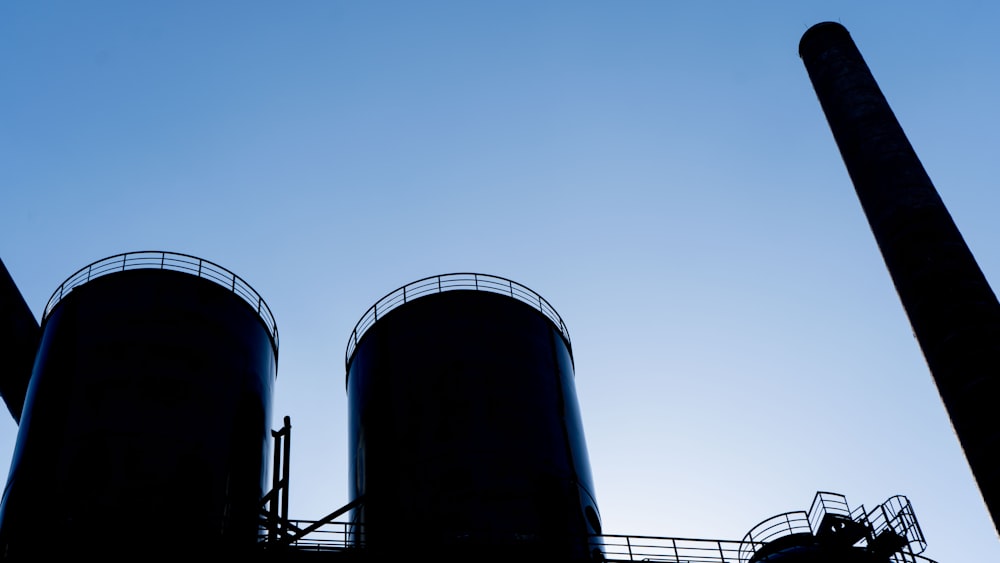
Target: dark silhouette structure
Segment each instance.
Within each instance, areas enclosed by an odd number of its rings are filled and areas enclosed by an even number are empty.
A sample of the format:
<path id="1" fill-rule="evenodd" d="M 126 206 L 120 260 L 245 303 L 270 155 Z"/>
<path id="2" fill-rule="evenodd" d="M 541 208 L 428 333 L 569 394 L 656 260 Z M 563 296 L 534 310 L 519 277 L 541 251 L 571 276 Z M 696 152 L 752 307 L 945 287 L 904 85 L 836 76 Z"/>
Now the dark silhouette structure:
<path id="1" fill-rule="evenodd" d="M 569 336 L 561 319 L 542 297 L 512 280 L 472 273 L 440 276 L 419 280 L 388 294 L 365 314 L 351 338 L 347 360 L 347 387 L 349 402 L 352 498 L 365 498 L 351 519 L 357 526 L 356 540 L 377 557 L 404 556 L 415 544 L 435 544 L 435 557 L 451 560 L 511 560 L 588 561 L 600 546 L 590 541 L 601 529 L 576 393 Z M 429 524 L 416 529 L 412 523 L 424 520 Z"/>
<path id="2" fill-rule="evenodd" d="M 927 547 L 911 505 L 905 497 L 895 495 L 868 512 L 862 505 L 852 508 L 843 495 L 822 491 L 817 493 L 809 510 L 783 513 L 764 520 L 748 532 L 740 546 L 738 561 L 748 563 L 871 563 L 902 560 L 911 561 Z"/>
<path id="3" fill-rule="evenodd" d="M 45 307 L 26 396 L 14 384 L 1 387 L 9 405 L 24 402 L 17 442 L 0 509 L 0 561 L 28 561 L 93 556 L 119 561 L 155 551 L 156 558 L 213 557 L 275 561 L 382 562 L 413 559 L 418 552 L 439 561 L 536 561 L 568 563 L 653 560 L 674 563 L 917 563 L 926 544 L 906 498 L 894 497 L 874 510 L 851 509 L 841 495 L 820 493 L 809 512 L 781 514 L 759 524 L 741 542 L 603 534 L 575 389 L 572 350 L 568 329 L 552 306 L 533 290 L 501 277 L 472 273 L 449 274 L 418 280 L 384 296 L 363 315 L 351 335 L 345 359 L 350 423 L 351 501 L 317 521 L 292 520 L 288 514 L 290 417 L 278 431 L 270 431 L 272 386 L 276 377 L 278 331 L 264 299 L 238 276 L 213 263 L 188 255 L 151 251 L 114 255 L 82 268 L 60 286 Z M 0 287 L 7 333 L 25 355 L 39 331 L 12 281 Z M 266 471 L 270 437 L 275 444 L 269 492 Z M 28 380 L 27 375 L 7 370 L 7 381 Z"/>
<path id="4" fill-rule="evenodd" d="M 5 360 L 5 369 L 0 372 L 0 393 L 15 421 L 20 422 L 24 400 L 26 393 L 40 333 L 39 326 L 37 322 L 3 262 L 0 259 L 0 354 Z"/>
<path id="5" fill-rule="evenodd" d="M 174 541 L 156 540 L 157 554 L 189 552 L 195 545 L 203 553 L 238 553 L 256 550 L 259 537 L 259 507 L 266 485 L 272 390 L 276 374 L 277 331 L 263 301 L 239 277 L 207 261 L 184 255 L 154 252 L 118 255 L 89 265 L 64 282 L 46 307 L 40 344 L 25 403 L 8 482 L 0 506 L 0 555 L 13 560 L 38 560 L 83 553 L 115 557 L 148 552 L 152 534 L 170 530 L 181 536 Z"/>
<path id="6" fill-rule="evenodd" d="M 510 279 L 475 273 L 448 274 L 419 280 L 385 295 L 363 315 L 351 335 L 345 359 L 350 416 L 351 500 L 318 521 L 292 520 L 288 514 L 291 423 L 271 432 L 271 393 L 276 374 L 279 333 L 264 299 L 238 276 L 213 263 L 189 255 L 149 251 L 112 256 L 84 267 L 60 285 L 44 309 L 38 346 L 26 396 L 15 386 L 2 387 L 8 404 L 23 403 L 18 439 L 0 509 L 0 561 L 26 561 L 91 556 L 119 561 L 155 551 L 157 558 L 213 557 L 279 561 L 378 562 L 408 560 L 423 552 L 439 561 L 530 561 L 571 563 L 656 560 L 677 563 L 916 563 L 926 544 L 906 498 L 894 497 L 874 510 L 851 509 L 841 495 L 820 492 L 809 512 L 782 514 L 761 522 L 740 541 L 621 536 L 603 534 L 576 396 L 571 341 L 564 322 L 544 297 Z M 22 314 L 20 294 L 12 282 L 0 287 L 6 325 L 11 342 L 25 335 L 23 356 L 40 329 Z M 270 437 L 276 440 L 269 492 L 266 471 Z M 3 376 L 12 381 L 30 378 L 9 369 Z"/>
<path id="7" fill-rule="evenodd" d="M 995 526 L 1000 529 L 1000 411 L 1000 305 L 847 30 L 838 23 L 827 22 L 815 25 L 802 36 L 799 51 L 881 252 Z"/>
<path id="8" fill-rule="evenodd" d="M 350 429 L 350 501 L 317 521 L 292 520 L 288 514 L 291 419 L 278 431 L 270 431 L 272 388 L 277 374 L 278 332 L 273 316 L 260 295 L 238 276 L 211 262 L 184 254 L 150 251 L 115 255 L 82 268 L 57 288 L 37 323 L 5 268 L 0 263 L 0 337 L 7 362 L 0 391 L 20 429 L 0 507 L 0 560 L 198 558 L 377 563 L 424 558 L 445 562 L 476 561 L 730 563 L 918 563 L 926 544 L 909 501 L 897 495 L 870 510 L 849 506 L 842 495 L 820 491 L 809 510 L 779 514 L 753 527 L 740 542 L 603 534 L 576 395 L 569 331 L 552 306 L 535 292 L 507 278 L 474 273 L 447 274 L 418 280 L 387 294 L 365 313 L 350 336 L 345 360 Z M 807 31 L 799 48 L 977 479 L 996 519 L 997 463 L 988 457 L 1000 427 L 989 409 L 996 401 L 996 302 L 845 30 L 837 24 L 821 24 Z M 271 437 L 275 442 L 271 479 L 266 473 Z"/>

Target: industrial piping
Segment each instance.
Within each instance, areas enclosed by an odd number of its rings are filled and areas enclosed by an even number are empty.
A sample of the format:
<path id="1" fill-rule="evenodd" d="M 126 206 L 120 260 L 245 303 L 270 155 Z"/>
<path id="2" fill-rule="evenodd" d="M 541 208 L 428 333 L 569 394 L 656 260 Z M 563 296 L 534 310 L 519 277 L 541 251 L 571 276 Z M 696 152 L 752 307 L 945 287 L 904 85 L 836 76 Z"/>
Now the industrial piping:
<path id="1" fill-rule="evenodd" d="M 0 371 L 0 395 L 15 421 L 20 423 L 22 410 L 39 340 L 41 334 L 39 324 L 32 313 L 3 262 L 0 259 L 0 354 L 4 359 L 3 367 Z"/>
<path id="2" fill-rule="evenodd" d="M 799 51 L 887 267 L 995 527 L 1000 531 L 1000 455 L 1000 392 L 1000 305 L 847 30 L 839 23 L 827 22 L 810 27 L 800 40 Z"/>

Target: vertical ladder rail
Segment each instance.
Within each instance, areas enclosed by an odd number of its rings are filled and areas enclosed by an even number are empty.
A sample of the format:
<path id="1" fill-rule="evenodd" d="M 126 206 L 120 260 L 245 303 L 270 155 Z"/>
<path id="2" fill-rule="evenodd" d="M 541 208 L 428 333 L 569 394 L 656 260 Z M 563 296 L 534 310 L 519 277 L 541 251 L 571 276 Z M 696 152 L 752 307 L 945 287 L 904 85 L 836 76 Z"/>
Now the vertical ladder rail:
<path id="1" fill-rule="evenodd" d="M 267 542 L 277 544 L 288 532 L 288 516 L 290 444 L 291 425 L 289 416 L 285 416 L 283 420 L 283 427 L 276 431 L 272 429 L 271 434 L 274 441 L 274 460 L 272 466 L 272 490 L 263 497 L 268 504 L 267 515 L 267 527 L 268 533 Z"/>
<path id="2" fill-rule="evenodd" d="M 283 446 L 284 452 L 284 463 L 282 473 L 283 493 L 281 496 L 281 514 L 282 522 L 288 522 L 288 512 L 290 485 L 290 449 L 291 429 L 290 416 L 285 416 L 283 420 L 284 424 L 282 431 L 284 434 Z"/>

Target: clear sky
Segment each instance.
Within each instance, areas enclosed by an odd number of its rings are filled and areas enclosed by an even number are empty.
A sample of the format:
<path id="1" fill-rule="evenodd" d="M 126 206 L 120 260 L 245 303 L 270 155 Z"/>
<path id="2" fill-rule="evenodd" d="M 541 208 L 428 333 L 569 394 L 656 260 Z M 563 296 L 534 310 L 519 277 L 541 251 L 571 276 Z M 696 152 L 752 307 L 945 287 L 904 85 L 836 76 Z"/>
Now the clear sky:
<path id="1" fill-rule="evenodd" d="M 871 507 L 898 493 L 910 497 L 929 544 L 926 555 L 942 563 L 1000 561 L 1000 544 L 896 295 L 796 49 L 803 31 L 822 20 L 843 22 L 857 43 L 988 279 L 999 284 L 1000 137 L 999 4 L 988 2 L 421 1 L 3 2 L 0 7 L 0 254 L 37 317 L 62 279 L 91 261 L 130 250 L 167 250 L 200 256 L 237 272 L 263 295 L 275 314 L 282 338 L 273 425 L 288 414 L 294 423 L 291 516 L 316 519 L 347 502 L 347 419 L 343 356 L 354 322 L 382 295 L 417 278 L 463 270 L 509 277 L 541 293 L 562 315 L 573 339 L 577 386 L 605 532 L 738 540 L 759 521 L 782 512 L 807 509 L 817 489 L 844 493 L 852 504 Z M 0 421 L 0 462 L 7 464 L 17 426 Z"/>

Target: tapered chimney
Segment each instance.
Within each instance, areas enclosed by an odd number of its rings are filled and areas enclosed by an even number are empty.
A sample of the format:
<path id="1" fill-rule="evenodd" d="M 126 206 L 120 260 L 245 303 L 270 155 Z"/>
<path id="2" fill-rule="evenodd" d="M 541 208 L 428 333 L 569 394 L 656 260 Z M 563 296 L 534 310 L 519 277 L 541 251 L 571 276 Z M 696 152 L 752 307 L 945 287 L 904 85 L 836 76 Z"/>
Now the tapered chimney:
<path id="1" fill-rule="evenodd" d="M 847 30 L 839 23 L 825 22 L 811 27 L 801 38 L 799 52 L 829 124 L 868 221 L 994 524 L 1000 531 L 1000 333 L 1000 305 Z"/>

